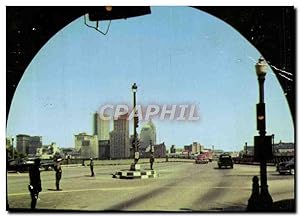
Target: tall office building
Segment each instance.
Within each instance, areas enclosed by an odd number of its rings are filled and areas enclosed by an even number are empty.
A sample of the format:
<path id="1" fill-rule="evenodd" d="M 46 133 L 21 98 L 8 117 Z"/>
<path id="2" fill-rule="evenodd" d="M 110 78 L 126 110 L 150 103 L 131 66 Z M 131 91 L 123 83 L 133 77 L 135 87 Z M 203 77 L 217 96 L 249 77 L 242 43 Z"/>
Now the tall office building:
<path id="1" fill-rule="evenodd" d="M 150 145 L 150 144 L 155 145 L 156 143 L 156 130 L 155 126 L 151 120 L 145 124 L 142 128 L 140 132 L 140 153 L 142 157 L 146 151 L 147 147 L 151 146 Z"/>
<path id="2" fill-rule="evenodd" d="M 75 149 L 78 151 L 80 151 L 82 159 L 83 158 L 98 158 L 99 152 L 98 138 L 97 135 L 89 135 L 85 133 L 80 133 L 77 135 L 75 135 Z"/>
<path id="3" fill-rule="evenodd" d="M 99 159 L 110 159 L 110 140 L 100 140 L 98 141 L 99 147 Z"/>
<path id="4" fill-rule="evenodd" d="M 114 120 L 114 128 L 112 132 L 110 134 L 110 157 L 113 159 L 129 158 L 130 156 L 129 132 L 129 121 L 127 120 L 128 114 L 126 114 L 121 116 L 116 120 Z"/>
<path id="5" fill-rule="evenodd" d="M 196 142 L 193 142 L 192 145 L 192 153 L 201 153 L 201 152 L 204 148 L 203 147 L 200 143 Z"/>
<path id="6" fill-rule="evenodd" d="M 40 136 L 32 136 L 21 134 L 20 134 L 16 136 L 17 141 L 16 148 L 18 152 L 23 153 L 29 155 L 35 155 L 37 150 L 37 149 L 42 147 L 42 137 Z"/>
<path id="7" fill-rule="evenodd" d="M 93 116 L 93 135 L 97 135 L 98 136 L 98 140 L 109 140 L 110 124 L 110 120 L 105 120 L 101 119 L 98 113 L 96 111 Z"/>

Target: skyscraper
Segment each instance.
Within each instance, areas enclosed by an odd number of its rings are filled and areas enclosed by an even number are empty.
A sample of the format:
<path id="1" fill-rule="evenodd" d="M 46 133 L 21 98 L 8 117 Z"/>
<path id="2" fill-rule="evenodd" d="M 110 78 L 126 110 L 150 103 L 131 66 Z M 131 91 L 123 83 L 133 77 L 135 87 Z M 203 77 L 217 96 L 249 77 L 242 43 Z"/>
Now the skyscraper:
<path id="1" fill-rule="evenodd" d="M 96 111 L 93 116 L 93 135 L 97 135 L 98 136 L 98 140 L 109 140 L 110 122 L 110 120 L 105 120 L 101 119 L 98 113 Z"/>
<path id="2" fill-rule="evenodd" d="M 121 116 L 116 120 L 114 120 L 114 128 L 112 132 L 110 134 L 110 157 L 113 159 L 129 158 L 130 156 L 129 132 L 129 121 L 127 120 L 128 114 L 126 114 Z"/>
<path id="3" fill-rule="evenodd" d="M 204 148 L 203 147 L 200 143 L 196 142 L 193 142 L 192 145 L 192 153 L 201 153 L 201 152 Z"/>
<path id="4" fill-rule="evenodd" d="M 143 154 L 146 150 L 146 148 L 152 144 L 152 145 L 156 144 L 156 130 L 155 126 L 151 120 L 145 124 L 142 128 L 140 134 L 140 152 L 142 157 L 143 155 Z"/>

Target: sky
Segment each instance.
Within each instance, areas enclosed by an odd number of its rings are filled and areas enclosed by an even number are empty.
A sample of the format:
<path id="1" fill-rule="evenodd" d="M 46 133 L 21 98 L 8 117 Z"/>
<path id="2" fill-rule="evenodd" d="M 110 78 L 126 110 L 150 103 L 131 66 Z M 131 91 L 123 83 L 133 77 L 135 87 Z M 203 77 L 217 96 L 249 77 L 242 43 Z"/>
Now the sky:
<path id="1" fill-rule="evenodd" d="M 194 122 L 161 121 L 153 119 L 157 129 L 157 142 L 165 142 L 168 148 L 173 144 L 180 148 L 197 140 L 207 148 L 223 149 L 227 151 L 241 150 L 245 142 L 253 145 L 253 136 L 258 134 L 256 127 L 256 104 L 258 100 L 258 85 L 254 62 L 262 55 L 234 29 L 224 22 L 210 15 L 190 7 L 151 7 L 151 15 L 112 21 L 107 35 L 103 35 L 92 29 L 85 26 L 83 17 L 78 18 L 60 31 L 39 51 L 26 70 L 15 93 L 9 114 L 6 135 L 13 136 L 20 134 L 38 135 L 43 137 L 43 144 L 54 142 L 63 147 L 74 147 L 74 135 L 83 132 L 92 133 L 92 114 L 105 104 L 132 103 L 131 85 L 136 82 L 138 86 L 137 99 L 138 104 L 196 104 L 201 120 Z M 275 143 L 280 140 L 288 142 L 294 141 L 294 128 L 286 99 L 273 71 L 269 67 L 265 83 L 265 94 L 267 125 L 267 134 L 275 134 Z M 105 31 L 109 23 L 100 21 L 100 28 Z M 140 122 L 139 132 L 144 123 Z M 133 127 L 131 122 L 131 133 Z"/>

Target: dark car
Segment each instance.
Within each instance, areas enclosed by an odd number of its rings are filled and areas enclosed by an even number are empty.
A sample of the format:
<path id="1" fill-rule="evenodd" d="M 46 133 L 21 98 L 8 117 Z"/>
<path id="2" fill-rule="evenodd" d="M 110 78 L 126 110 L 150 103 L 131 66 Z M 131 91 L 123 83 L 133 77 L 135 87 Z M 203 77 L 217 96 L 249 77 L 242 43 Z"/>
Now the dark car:
<path id="1" fill-rule="evenodd" d="M 23 172 L 27 172 L 30 166 L 34 164 L 34 161 L 33 161 L 29 159 L 30 160 L 22 159 L 13 159 L 15 160 L 10 160 L 7 165 L 7 171 Z"/>
<path id="2" fill-rule="evenodd" d="M 228 167 L 233 168 L 233 161 L 230 155 L 226 154 L 221 154 L 218 161 L 218 167 L 220 168 L 224 167 Z"/>
<path id="3" fill-rule="evenodd" d="M 295 161 L 293 157 L 291 160 L 283 162 L 280 162 L 277 166 L 277 170 L 279 173 L 280 174 L 288 174 L 286 173 L 293 175 L 295 171 L 294 172 L 295 168 Z"/>

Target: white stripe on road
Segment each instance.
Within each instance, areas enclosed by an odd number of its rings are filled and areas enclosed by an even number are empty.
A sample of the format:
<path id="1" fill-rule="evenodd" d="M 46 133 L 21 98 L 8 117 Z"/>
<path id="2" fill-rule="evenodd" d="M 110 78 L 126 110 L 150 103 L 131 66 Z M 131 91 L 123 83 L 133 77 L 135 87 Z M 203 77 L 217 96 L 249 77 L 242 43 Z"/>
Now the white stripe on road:
<path id="1" fill-rule="evenodd" d="M 111 191 L 118 190 L 116 191 L 123 190 L 130 190 L 139 188 L 143 188 L 146 186 L 138 186 L 140 187 L 134 186 L 136 187 L 131 187 L 113 188 L 104 188 L 86 189 L 69 190 L 65 190 L 59 191 L 53 190 L 49 191 L 49 190 L 44 192 L 40 192 L 40 194 L 57 193 L 65 193 L 78 192 L 95 191 Z M 23 193 L 18 193 L 8 194 L 8 196 L 14 196 L 27 195 L 30 193 L 28 192 L 21 192 Z"/>
<path id="2" fill-rule="evenodd" d="M 242 189 L 251 190 L 251 188 L 247 187 L 237 187 L 229 186 L 226 186 L 222 187 L 213 187 L 211 188 L 222 189 Z"/>
<path id="3" fill-rule="evenodd" d="M 103 188 L 85 189 L 69 190 L 55 191 L 57 190 L 41 192 L 40 194 L 63 193 L 81 192 L 92 191 L 113 191 L 128 190 L 132 190 L 140 188 L 145 188 L 145 186 L 136 186 L 132 187 L 128 187 L 110 188 Z M 220 187 L 222 186 L 218 186 L 214 187 L 209 187 L 207 188 L 225 189 L 240 189 L 251 190 L 251 188 L 245 187 L 238 187 L 226 186 Z M 158 186 L 162 188 L 167 188 L 171 189 L 174 188 L 178 189 L 182 188 L 183 189 L 189 188 L 191 187 L 177 186 Z M 20 193 L 16 193 L 8 194 L 8 196 L 18 196 L 27 195 L 30 193 L 28 192 L 24 192 Z"/>

